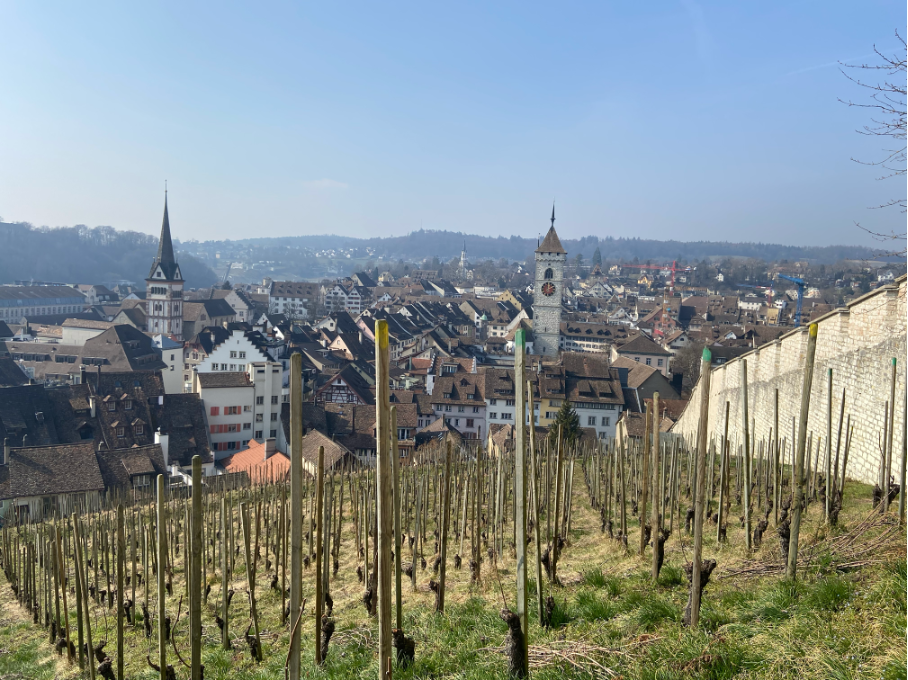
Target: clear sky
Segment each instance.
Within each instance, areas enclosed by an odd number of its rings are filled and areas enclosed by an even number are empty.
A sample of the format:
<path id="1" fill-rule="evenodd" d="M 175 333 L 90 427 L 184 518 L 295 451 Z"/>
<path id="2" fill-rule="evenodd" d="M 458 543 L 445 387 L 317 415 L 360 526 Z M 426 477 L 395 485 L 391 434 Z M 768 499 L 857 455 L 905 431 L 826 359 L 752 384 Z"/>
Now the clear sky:
<path id="1" fill-rule="evenodd" d="M 875 43 L 883 52 L 896 50 L 895 29 L 906 26 L 905 0 L 598 2 L 32 2 L 0 3 L 0 217 L 43 225 L 106 225 L 156 234 L 160 227 L 164 179 L 168 179 L 173 236 L 183 240 L 328 233 L 361 236 L 405 233 L 421 227 L 494 235 L 535 235 L 546 228 L 554 197 L 560 234 L 814 244 L 869 243 L 854 221 L 879 230 L 905 229 L 899 210 L 873 211 L 867 207 L 904 194 L 904 181 L 875 182 L 876 172 L 849 159 L 876 157 L 881 141 L 856 134 L 868 115 L 836 100 L 866 96 L 838 71 L 837 61 L 869 60 Z"/>

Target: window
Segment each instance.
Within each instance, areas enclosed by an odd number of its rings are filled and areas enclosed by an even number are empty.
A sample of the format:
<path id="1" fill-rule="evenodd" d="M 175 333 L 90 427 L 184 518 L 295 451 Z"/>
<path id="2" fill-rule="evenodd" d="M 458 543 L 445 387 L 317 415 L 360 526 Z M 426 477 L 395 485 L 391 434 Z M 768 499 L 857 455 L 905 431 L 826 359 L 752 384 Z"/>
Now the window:
<path id="1" fill-rule="evenodd" d="M 276 422 L 277 420 L 277 413 L 274 412 L 269 415 L 271 415 L 270 419 L 272 422 Z"/>
<path id="2" fill-rule="evenodd" d="M 125 436 L 125 427 L 120 427 L 116 428 L 116 433 L 118 438 L 126 437 Z"/>
<path id="3" fill-rule="evenodd" d="M 548 419 L 555 419 L 558 413 L 554 412 L 546 412 L 545 414 L 545 418 Z"/>
<path id="4" fill-rule="evenodd" d="M 455 426 L 459 426 L 459 418 L 455 418 Z"/>
<path id="5" fill-rule="evenodd" d="M 242 445 L 245 446 L 243 447 L 248 446 L 249 440 L 242 440 Z"/>
<path id="6" fill-rule="evenodd" d="M 514 406 L 515 404 L 515 400 L 511 399 L 507 399 L 506 402 L 506 406 Z"/>
<path id="7" fill-rule="evenodd" d="M 492 419 L 497 419 L 498 415 L 497 412 L 490 412 L 489 414 L 489 418 Z"/>
<path id="8" fill-rule="evenodd" d="M 133 409 L 133 403 L 131 399 L 127 399 L 124 403 L 124 409 L 128 411 Z"/>
<path id="9" fill-rule="evenodd" d="M 602 426 L 606 427 L 610 426 L 610 417 L 602 417 Z"/>
<path id="10" fill-rule="evenodd" d="M 594 416 L 588 416 L 588 426 L 595 426 L 596 422 L 596 417 Z"/>
<path id="11" fill-rule="evenodd" d="M 246 405 L 243 407 L 243 411 L 246 412 L 250 412 L 252 411 L 252 407 L 250 405 Z"/>
<path id="12" fill-rule="evenodd" d="M 116 402 L 114 401 L 109 401 L 107 405 L 107 410 L 110 412 L 116 411 Z"/>
<path id="13" fill-rule="evenodd" d="M 251 423 L 244 423 L 243 426 L 243 430 L 250 430 L 251 428 Z"/>
<path id="14" fill-rule="evenodd" d="M 219 364 L 215 362 L 213 362 L 211 366 L 211 370 L 214 371 L 218 371 L 219 369 Z"/>
<path id="15" fill-rule="evenodd" d="M 445 404 L 444 409 L 446 412 L 450 412 L 451 410 L 451 405 L 446 405 Z"/>
<path id="16" fill-rule="evenodd" d="M 134 429 L 135 435 L 140 436 L 138 435 L 143 435 L 144 431 L 144 429 L 143 424 L 139 423 L 137 423 L 134 427 Z"/>
<path id="17" fill-rule="evenodd" d="M 232 360 L 233 359 L 237 358 L 237 352 L 235 351 L 230 351 L 229 356 Z"/>
<path id="18" fill-rule="evenodd" d="M 210 408 L 210 415 L 213 416 L 218 416 L 220 413 L 220 407 L 214 406 Z"/>
<path id="19" fill-rule="evenodd" d="M 647 366 L 651 366 L 652 363 L 652 359 L 650 358 L 646 358 L 645 362 Z"/>
<path id="20" fill-rule="evenodd" d="M 220 370 L 224 371 L 228 370 L 227 368 L 227 364 L 225 363 L 220 364 L 221 368 Z"/>
<path id="21" fill-rule="evenodd" d="M 229 366 L 229 370 L 233 372 L 237 371 L 236 370 L 236 364 L 230 364 Z"/>
<path id="22" fill-rule="evenodd" d="M 463 413 L 465 409 L 465 407 L 463 406 L 458 406 L 458 411 L 459 413 Z"/>
<path id="23" fill-rule="evenodd" d="M 257 430 L 259 431 L 255 431 L 255 439 L 260 440 L 261 440 L 263 435 L 263 431 L 261 430 Z"/>
<path id="24" fill-rule="evenodd" d="M 262 396 L 257 396 L 256 399 L 256 405 L 263 405 L 264 403 L 264 397 Z"/>
<path id="25" fill-rule="evenodd" d="M 472 428 L 473 426 L 474 428 L 474 419 L 467 419 L 466 422 L 466 427 Z"/>
<path id="26" fill-rule="evenodd" d="M 478 406 L 474 406 L 473 409 L 473 413 L 479 413 L 479 408 Z"/>
<path id="27" fill-rule="evenodd" d="M 639 357 L 634 357 L 634 361 L 639 363 L 640 359 Z"/>
<path id="28" fill-rule="evenodd" d="M 489 404 L 492 406 L 498 405 L 497 404 L 497 399 L 493 399 L 495 398 L 489 400 Z"/>
<path id="29" fill-rule="evenodd" d="M 553 279 L 553 275 L 554 275 L 553 271 L 551 268 L 547 268 L 544 273 L 544 279 L 549 280 L 549 279 Z"/>
<path id="30" fill-rule="evenodd" d="M 237 447 L 237 442 L 235 441 L 229 441 L 231 442 L 227 442 L 227 449 L 230 450 L 235 450 Z"/>
<path id="31" fill-rule="evenodd" d="M 277 434 L 277 432 L 275 429 L 271 429 L 273 430 L 270 430 L 270 435 L 268 435 L 272 438 L 276 438 Z"/>
<path id="32" fill-rule="evenodd" d="M 255 415 L 255 422 L 263 422 L 263 414 L 260 413 Z"/>
<path id="33" fill-rule="evenodd" d="M 245 359 L 246 357 L 246 352 L 244 351 L 240 351 L 239 354 L 239 358 L 241 359 Z"/>
<path id="34" fill-rule="evenodd" d="M 657 362 L 657 366 L 662 367 L 663 365 L 663 359 L 658 359 Z"/>
<path id="35" fill-rule="evenodd" d="M 232 423 L 234 424 L 228 424 L 227 427 L 227 432 L 238 432 L 240 429 L 240 424 L 236 423 Z"/>
<path id="36" fill-rule="evenodd" d="M 508 413 L 502 413 L 500 417 L 504 420 L 511 420 L 513 415 L 514 414 Z"/>
<path id="37" fill-rule="evenodd" d="M 278 396 L 272 396 L 271 399 L 271 404 L 278 404 Z"/>

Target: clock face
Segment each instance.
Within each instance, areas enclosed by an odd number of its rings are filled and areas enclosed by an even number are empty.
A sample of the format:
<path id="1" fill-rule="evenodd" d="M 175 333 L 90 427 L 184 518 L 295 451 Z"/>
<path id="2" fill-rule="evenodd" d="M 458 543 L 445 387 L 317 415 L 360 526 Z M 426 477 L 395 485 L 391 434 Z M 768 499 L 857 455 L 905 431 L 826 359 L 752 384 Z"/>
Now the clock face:
<path id="1" fill-rule="evenodd" d="M 554 284 L 550 282 L 545 282 L 541 289 L 542 293 L 546 296 L 552 296 L 555 292 L 555 288 Z"/>

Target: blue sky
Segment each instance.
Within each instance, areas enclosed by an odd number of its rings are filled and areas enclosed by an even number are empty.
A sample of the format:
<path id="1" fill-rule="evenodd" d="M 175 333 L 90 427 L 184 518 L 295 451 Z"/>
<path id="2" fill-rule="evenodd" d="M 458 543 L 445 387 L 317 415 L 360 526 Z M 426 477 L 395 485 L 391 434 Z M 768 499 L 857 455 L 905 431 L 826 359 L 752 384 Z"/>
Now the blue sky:
<path id="1" fill-rule="evenodd" d="M 137 3 L 7 2 L 0 5 L 0 217 L 43 225 L 106 225 L 152 233 L 159 230 L 164 179 L 169 181 L 173 235 L 181 240 L 328 233 L 362 236 L 405 233 L 423 227 L 495 235 L 534 235 L 546 228 L 552 200 L 557 200 L 559 234 L 573 238 L 585 235 L 820 244 L 869 243 L 854 221 L 881 231 L 904 230 L 904 214 L 867 208 L 904 193 L 904 181 L 875 182 L 876 173 L 849 160 L 876 157 L 881 141 L 856 134 L 868 114 L 836 101 L 864 95 L 837 70 L 837 60 L 869 60 L 874 44 L 886 52 L 897 48 L 894 31 L 907 23 L 904 1 L 680 2 L 461 2 Z"/>

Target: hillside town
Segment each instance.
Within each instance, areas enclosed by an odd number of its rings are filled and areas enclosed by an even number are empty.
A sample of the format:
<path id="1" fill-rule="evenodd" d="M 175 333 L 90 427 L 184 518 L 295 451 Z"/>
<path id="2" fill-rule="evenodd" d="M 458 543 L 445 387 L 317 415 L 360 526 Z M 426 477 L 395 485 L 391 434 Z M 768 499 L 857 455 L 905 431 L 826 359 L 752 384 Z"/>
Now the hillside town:
<path id="1" fill-rule="evenodd" d="M 714 364 L 726 362 L 821 317 L 864 292 L 893 284 L 897 271 L 856 266 L 850 274 L 819 271 L 807 262 L 772 264 L 731 294 L 720 266 L 704 281 L 703 267 L 675 262 L 612 264 L 600 250 L 588 265 L 566 252 L 556 230 L 554 207 L 547 232 L 525 263 L 472 264 L 465 249 L 448 263 L 383 270 L 376 266 L 328 281 L 274 280 L 187 290 L 174 247 L 166 199 L 157 253 L 143 284 L 10 282 L 0 287 L 0 511 L 14 504 L 20 514 L 39 516 L 117 486 L 144 493 L 157 473 L 168 474 L 172 485 L 187 484 L 192 458 L 201 455 L 206 475 L 242 475 L 255 479 L 280 477 L 288 471 L 290 356 L 302 356 L 304 453 L 310 467 L 320 445 L 334 463 L 374 464 L 376 421 L 375 326 L 380 319 L 388 322 L 391 362 L 390 401 L 396 408 L 401 461 L 405 464 L 439 439 L 500 450 L 513 445 L 515 415 L 514 340 L 519 328 L 526 334 L 534 425 L 547 431 L 565 410 L 577 414 L 582 437 L 592 441 L 642 435 L 644 411 L 656 392 L 661 396 L 660 428 L 667 430 L 680 417 L 697 377 L 701 348 L 711 347 Z M 41 480 L 35 480 L 36 461 L 41 461 Z"/>

